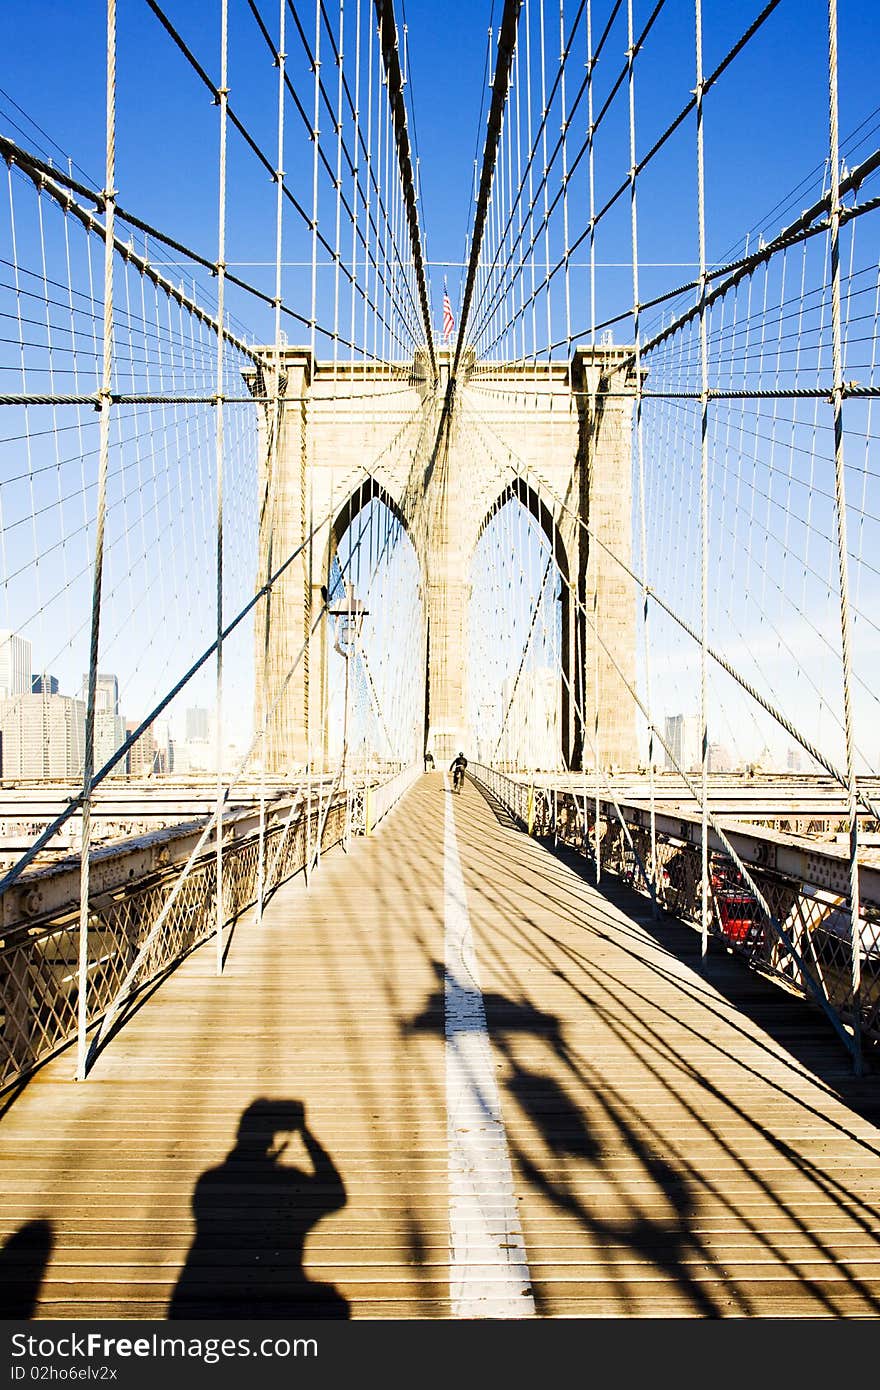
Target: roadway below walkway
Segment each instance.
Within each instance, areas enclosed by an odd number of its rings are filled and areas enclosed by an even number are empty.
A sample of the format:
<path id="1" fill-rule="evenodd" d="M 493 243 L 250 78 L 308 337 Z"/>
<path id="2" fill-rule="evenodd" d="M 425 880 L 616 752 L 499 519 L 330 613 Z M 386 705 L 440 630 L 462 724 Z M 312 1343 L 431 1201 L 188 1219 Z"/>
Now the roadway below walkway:
<path id="1" fill-rule="evenodd" d="M 844 1052 L 820 1017 L 719 950 L 701 976 L 695 935 L 674 921 L 653 922 L 649 905 L 608 879 L 597 892 L 585 865 L 527 838 L 471 784 L 454 799 L 436 772 L 422 778 L 373 836 L 327 855 L 307 890 L 300 875 L 276 893 L 259 930 L 248 917 L 232 933 L 224 976 L 215 977 L 213 948 L 198 949 L 142 1001 L 97 1060 L 87 1083 L 72 1082 L 72 1053 L 55 1058 L 7 1102 L 0 1129 L 0 1281 L 9 1312 L 45 1318 L 208 1316 L 876 1316 L 880 1308 L 880 1076 L 853 1081 Z"/>

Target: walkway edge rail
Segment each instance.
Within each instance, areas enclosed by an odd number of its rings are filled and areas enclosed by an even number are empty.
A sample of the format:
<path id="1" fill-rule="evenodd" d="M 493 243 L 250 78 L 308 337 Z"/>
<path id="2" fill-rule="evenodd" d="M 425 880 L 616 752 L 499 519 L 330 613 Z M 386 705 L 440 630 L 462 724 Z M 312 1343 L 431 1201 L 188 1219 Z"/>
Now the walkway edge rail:
<path id="1" fill-rule="evenodd" d="M 216 856 L 214 843 L 203 824 L 189 824 L 98 850 L 92 856 L 93 878 L 88 939 L 88 1026 L 92 1033 L 89 1062 L 112 1036 L 113 1023 L 131 1000 L 200 945 L 210 940 L 216 930 Z M 4 922 L 0 956 L 0 1092 L 29 1075 L 42 1062 L 76 1040 L 78 1003 L 77 963 L 79 943 L 76 885 L 65 893 L 63 880 L 78 878 L 78 862 L 33 872 L 20 880 L 15 919 Z M 314 855 L 320 833 L 321 853 L 345 841 L 347 830 L 368 834 L 399 801 L 419 775 L 420 766 L 412 765 L 379 782 L 334 792 L 335 782 L 322 783 L 313 796 L 310 827 L 302 784 L 269 804 L 262 848 L 264 898 L 304 867 L 309 844 Z M 227 944 L 229 931 L 258 900 L 260 839 L 258 810 L 228 812 L 223 819 L 223 920 Z M 357 804 L 371 803 L 370 828 L 358 823 Z"/>
<path id="2" fill-rule="evenodd" d="M 850 968 L 851 944 L 848 901 L 849 861 L 848 850 L 724 818 L 722 839 L 710 826 L 710 931 L 714 940 L 787 988 L 821 1005 L 847 1035 L 855 1022 Z M 526 833 L 574 848 L 595 866 L 598 884 L 602 866 L 648 897 L 651 842 L 649 805 L 617 801 L 610 783 L 599 798 L 572 783 L 569 790 L 515 778 L 493 768 L 471 762 L 468 773 L 509 811 Z M 658 901 L 664 909 L 698 931 L 701 927 L 700 811 L 656 807 Z M 859 1019 L 863 1036 L 880 1041 L 880 866 L 864 863 L 860 867 L 862 927 L 859 949 L 862 972 Z M 768 919 L 728 854 L 724 841 L 731 845 L 758 884 L 775 920 Z"/>

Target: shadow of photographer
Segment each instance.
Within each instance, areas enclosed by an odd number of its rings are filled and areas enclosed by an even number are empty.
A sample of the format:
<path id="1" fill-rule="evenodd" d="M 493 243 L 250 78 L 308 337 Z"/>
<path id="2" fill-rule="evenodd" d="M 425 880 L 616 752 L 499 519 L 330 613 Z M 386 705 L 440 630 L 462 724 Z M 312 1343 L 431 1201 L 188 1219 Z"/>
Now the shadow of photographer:
<path id="1" fill-rule="evenodd" d="M 308 1280 L 303 1269 L 303 1251 L 308 1234 L 322 1217 L 342 1208 L 346 1201 L 345 1185 L 329 1154 L 306 1124 L 303 1102 L 259 1099 L 242 1113 L 235 1145 L 222 1164 L 205 1172 L 196 1185 L 192 1203 L 197 1232 L 169 1305 L 167 1318 L 222 1317 L 349 1317 L 349 1304 L 334 1287 Z M 297 1135 L 312 1170 L 279 1161 Z"/>

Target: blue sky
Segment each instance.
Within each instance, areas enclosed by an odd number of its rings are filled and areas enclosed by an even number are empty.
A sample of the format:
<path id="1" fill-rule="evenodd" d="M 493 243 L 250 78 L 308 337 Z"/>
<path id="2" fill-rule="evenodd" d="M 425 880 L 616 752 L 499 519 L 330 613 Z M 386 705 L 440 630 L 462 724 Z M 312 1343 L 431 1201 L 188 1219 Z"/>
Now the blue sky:
<path id="1" fill-rule="evenodd" d="M 770 237 L 814 199 L 822 183 L 828 141 L 826 0 L 784 0 L 705 101 L 708 258 L 717 263 L 761 234 Z M 217 244 L 217 110 L 143 0 L 119 0 L 117 188 L 121 205 L 213 259 Z M 436 328 L 445 273 L 455 307 L 461 268 L 465 240 L 472 209 L 474 155 L 480 158 L 490 91 L 484 86 L 491 2 L 397 0 L 397 23 L 408 27 L 407 56 Z M 72 156 L 79 176 L 101 188 L 104 162 L 104 0 L 36 0 L 5 7 L 0 65 L 0 130 L 40 153 Z M 694 122 L 690 116 L 638 184 L 642 297 L 692 279 L 697 254 Z M 742 422 L 718 444 L 718 537 L 749 516 L 755 553 L 744 557 L 743 572 L 757 595 L 756 565 L 761 560 L 760 587 L 787 572 L 792 597 L 804 604 L 785 557 L 791 527 L 780 519 L 773 484 L 791 489 L 789 441 L 816 438 L 807 410 L 791 423 L 773 410 L 753 447 L 760 483 L 740 506 L 720 469 L 730 437 L 742 439 Z M 689 0 L 668 0 L 637 63 L 637 152 L 644 153 L 684 104 L 694 83 L 693 7 Z M 876 73 L 880 68 L 876 2 L 840 0 L 841 131 L 847 162 L 855 164 L 880 143 Z M 276 197 L 269 177 L 233 131 L 230 136 L 228 261 L 264 292 L 272 291 Z M 245 0 L 231 0 L 230 101 L 270 157 L 274 159 L 277 76 Z M 629 207 L 625 196 L 600 228 L 598 316 L 615 314 L 632 302 Z M 214 79 L 218 74 L 218 0 L 166 0 L 165 9 Z M 705 71 L 710 73 L 760 9 L 758 0 L 705 0 Z M 628 167 L 626 86 L 609 114 L 596 150 L 598 201 L 619 185 Z M 682 409 L 667 411 L 671 426 L 657 436 L 683 497 L 693 497 L 692 422 L 678 432 Z M 288 103 L 287 182 L 307 204 L 311 188 L 311 148 Z M 596 73 L 597 106 L 620 71 L 626 41 L 624 4 Z M 847 418 L 856 424 L 850 459 L 864 458 L 862 512 L 871 513 L 878 462 L 852 407 Z M 793 643 L 791 614 L 783 612 L 771 639 L 779 667 L 767 680 L 784 704 L 793 666 L 779 635 Z M 695 598 L 693 552 L 683 567 L 673 544 L 664 581 L 685 612 Z M 859 601 L 866 614 L 875 609 L 874 530 L 851 530 L 864 563 Z M 228 304 L 247 334 L 265 341 L 271 336 L 271 313 L 232 293 Z M 677 540 L 669 484 L 657 468 L 653 524 Z M 291 263 L 283 280 L 286 301 L 308 315 L 308 269 Z M 308 262 L 310 236 L 288 213 L 285 223 L 285 259 Z M 859 224 L 854 268 L 870 273 L 878 259 L 869 216 Z M 575 330 L 588 322 L 584 262 L 573 271 Z M 830 539 L 812 511 L 813 535 L 823 546 L 817 565 L 833 591 Z M 306 97 L 312 84 L 301 53 L 290 40 L 290 72 Z M 864 642 L 859 656 L 866 686 L 877 687 L 876 645 Z M 158 471 L 180 442 L 158 428 L 153 456 Z M 580 79 L 586 50 L 582 28 L 570 67 L 569 99 Z M 549 55 L 558 52 L 556 0 L 545 0 Z M 244 539 L 236 581 L 249 593 L 253 556 Z M 571 198 L 575 227 L 583 226 L 584 165 Z M 754 650 L 764 606 L 739 638 L 746 650 Z M 583 138 L 587 114 L 582 107 L 571 131 L 572 149 Z M 823 423 L 818 454 L 827 491 L 827 430 Z M 833 637 L 833 604 L 812 616 Z M 262 0 L 260 9 L 275 32 L 277 0 Z M 824 676 L 829 700 L 837 701 L 839 681 L 831 668 Z M 875 728 L 876 700 L 860 709 L 864 728 Z M 120 600 L 117 633 L 124 636 L 132 608 Z M 134 570 L 120 540 L 120 585 Z M 198 294 L 210 304 L 215 284 L 200 273 Z M 143 708 L 149 695 L 145 674 L 130 707 Z M 636 32 L 654 5 L 635 0 Z M 332 271 L 323 270 L 320 293 L 327 312 Z M 689 686 L 671 708 L 690 708 L 696 697 Z M 210 491 L 209 470 L 192 484 L 196 496 Z M 242 499 L 254 476 L 252 458 L 242 470 Z M 611 4 L 593 0 L 598 31 Z M 296 0 L 308 30 L 315 4 Z M 197 423 L 210 459 L 208 415 Z M 199 535 L 207 555 L 211 543 L 209 515 Z M 170 266 L 173 279 L 191 277 L 192 267 Z M 529 0 L 533 37 L 541 0 Z M 772 377 L 771 354 L 757 366 L 750 367 Z M 804 633 L 805 671 L 815 632 Z M 70 671 L 83 670 L 79 648 L 70 657 Z M 349 25 L 359 0 L 343 0 Z M 863 360 L 856 375 L 866 381 L 873 365 Z M 137 564 L 148 566 L 152 549 L 145 544 Z M 85 549 L 69 529 L 70 553 Z M 626 322 L 615 330 L 618 343 L 629 336 Z M 34 502 L 21 492 L 23 516 Z M 337 0 L 324 1 L 337 22 Z M 153 617 L 160 629 L 166 618 L 162 608 Z M 181 535 L 181 557 L 193 540 Z M 16 627 L 18 610 L 2 619 Z M 661 380 L 663 358 L 651 368 Z M 673 355 L 668 371 L 682 370 Z"/>
<path id="2" fill-rule="evenodd" d="M 823 160 L 827 140 L 825 0 L 785 0 L 710 96 L 706 103 L 707 216 L 710 259 L 719 258 Z M 216 243 L 216 112 L 143 0 L 120 0 L 118 8 L 118 184 L 121 203 L 210 255 Z M 410 82 L 423 190 L 422 218 L 432 261 L 461 261 L 471 207 L 474 153 L 482 150 L 481 106 L 487 112 L 489 92 L 483 90 L 488 24 L 500 18 L 502 0 L 450 0 L 442 6 L 411 0 L 396 9 L 400 29 L 407 22 Z M 104 4 L 96 0 L 40 0 L 6 7 L 0 85 L 99 186 L 103 181 L 104 62 Z M 696 256 L 693 209 L 693 122 L 691 118 L 644 182 L 642 225 L 644 261 L 688 261 Z M 650 37 L 637 73 L 639 148 L 644 150 L 684 101 L 693 83 L 693 7 L 669 1 Z M 244 0 L 231 0 L 231 97 L 270 155 L 274 147 L 275 74 Z M 865 0 L 840 0 L 841 131 L 852 130 L 875 105 L 878 51 L 876 8 Z M 231 138 L 231 172 L 241 191 L 230 214 L 230 259 L 271 260 L 274 225 L 266 176 Z M 218 74 L 218 4 L 213 0 L 168 0 L 167 11 L 212 75 Z M 705 71 L 710 71 L 760 8 L 751 0 L 705 3 Z M 625 171 L 625 101 L 620 102 L 620 119 L 608 121 L 607 152 L 597 151 L 598 172 L 613 185 Z M 626 39 L 624 5 L 596 74 L 597 88 L 619 68 Z M 15 136 L 10 120 L 24 126 L 28 142 L 49 145 L 1 96 L 2 126 Z M 624 221 L 612 233 L 604 261 L 622 260 Z M 548 53 L 557 49 L 549 33 L 558 22 L 556 5 L 547 0 Z M 443 266 L 432 272 L 435 311 L 439 311 Z M 645 271 L 650 286 L 671 284 L 670 274 Z M 272 31 L 278 24 L 274 2 L 260 5 Z M 634 19 L 637 32 L 651 6 L 637 0 Z M 629 286 L 609 265 L 606 283 Z M 608 7 L 594 0 L 597 30 Z M 448 269 L 451 291 L 457 280 L 455 267 Z M 355 0 L 345 0 L 349 24 Z"/>

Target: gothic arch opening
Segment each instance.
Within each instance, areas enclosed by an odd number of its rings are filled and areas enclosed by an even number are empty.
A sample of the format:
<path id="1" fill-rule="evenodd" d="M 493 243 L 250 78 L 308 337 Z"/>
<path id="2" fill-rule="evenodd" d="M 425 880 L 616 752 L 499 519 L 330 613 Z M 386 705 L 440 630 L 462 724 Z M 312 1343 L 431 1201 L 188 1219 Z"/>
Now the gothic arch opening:
<path id="1" fill-rule="evenodd" d="M 346 741 L 350 766 L 385 773 L 421 757 L 424 740 L 425 704 L 425 638 L 424 593 L 418 559 L 400 508 L 375 479 L 367 479 L 348 499 L 333 523 L 326 581 L 330 625 L 327 652 L 325 729 L 329 762 L 338 762 Z M 342 612 L 350 599 L 357 599 L 364 609 L 361 621 L 348 630 Z M 348 691 L 346 697 L 346 665 L 348 669 Z"/>
<path id="2" fill-rule="evenodd" d="M 503 489 L 481 523 L 472 559 L 469 627 L 470 717 L 478 760 L 514 770 L 553 771 L 569 763 L 572 701 L 571 618 L 568 557 L 560 531 L 547 505 L 523 479 L 515 478 Z"/>

